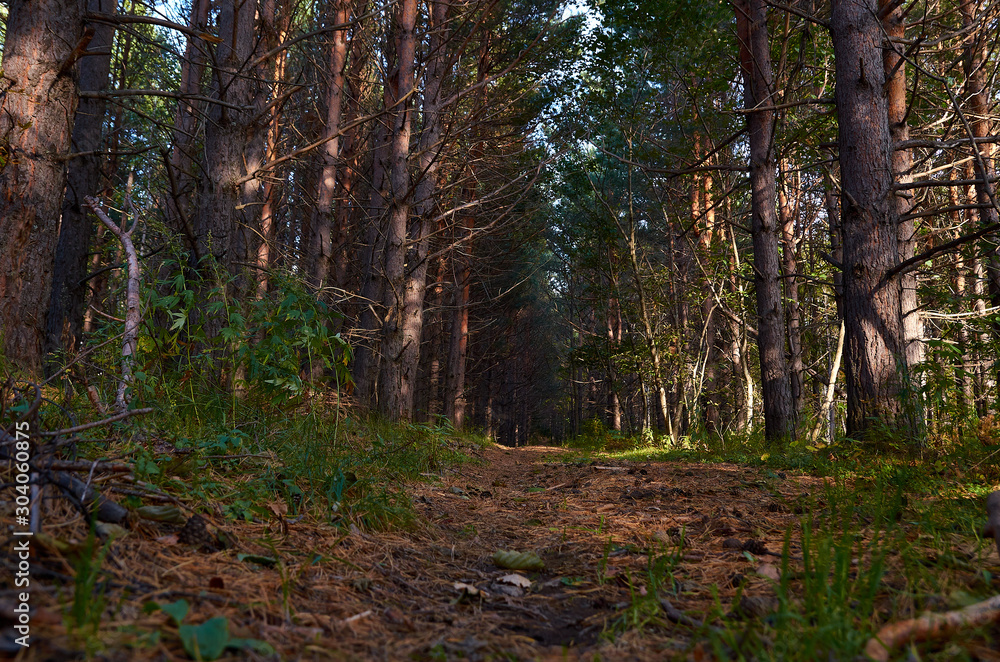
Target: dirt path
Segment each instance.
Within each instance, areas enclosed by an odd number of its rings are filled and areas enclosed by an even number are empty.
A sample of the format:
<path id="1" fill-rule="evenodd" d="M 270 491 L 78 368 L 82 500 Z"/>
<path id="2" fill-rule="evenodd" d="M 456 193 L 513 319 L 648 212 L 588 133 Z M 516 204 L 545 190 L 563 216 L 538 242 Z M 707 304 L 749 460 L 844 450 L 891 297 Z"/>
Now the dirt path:
<path id="1" fill-rule="evenodd" d="M 713 603 L 712 588 L 717 586 L 722 605 L 728 605 L 741 581 L 746 595 L 773 594 L 768 580 L 754 573 L 760 562 L 722 544 L 728 538 L 760 541 L 766 549 L 780 553 L 786 528 L 796 516 L 791 512 L 803 492 L 813 491 L 820 481 L 728 465 L 621 462 L 600 466 L 561 448 L 488 448 L 476 451 L 477 462 L 450 469 L 410 488 L 422 522 L 418 530 L 378 534 L 278 521 L 230 527 L 238 538 L 238 549 L 212 553 L 156 539 L 157 530 L 119 540 L 106 563 L 130 597 L 116 602 L 122 591 L 112 594 L 99 636 L 105 659 L 185 659 L 175 629 L 163 613 L 144 614 L 139 607 L 149 601 L 189 600 L 192 624 L 220 615 L 228 618 L 231 635 L 266 640 L 286 659 L 431 660 L 460 659 L 591 659 L 595 652 L 613 660 L 659 660 L 682 653 L 690 644 L 690 630 L 677 626 L 657 627 L 642 633 L 622 627 L 614 640 L 600 636 L 633 605 L 633 597 L 649 593 L 649 561 L 677 552 L 682 530 L 686 539 L 670 585 L 661 590 L 679 609 L 701 614 Z M 491 556 L 498 550 L 536 551 L 545 564 L 544 571 L 519 573 L 532 582 L 526 589 L 501 580 L 514 572 L 496 567 Z M 51 608 L 41 639 L 28 659 L 64 659 L 75 646 Z M 237 551 L 280 559 L 274 568 L 238 559 Z M 230 659 L 256 656 L 243 650 Z"/>

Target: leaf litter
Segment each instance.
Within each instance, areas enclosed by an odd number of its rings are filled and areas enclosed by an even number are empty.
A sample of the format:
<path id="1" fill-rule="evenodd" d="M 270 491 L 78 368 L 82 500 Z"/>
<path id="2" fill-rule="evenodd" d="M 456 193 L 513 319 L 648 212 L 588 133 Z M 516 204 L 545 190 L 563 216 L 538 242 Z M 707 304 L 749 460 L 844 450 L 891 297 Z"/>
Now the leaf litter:
<path id="1" fill-rule="evenodd" d="M 789 560 L 802 553 L 795 534 L 803 497 L 823 490 L 823 478 L 795 475 L 769 480 L 766 471 L 737 465 L 642 462 L 593 463 L 566 449 L 541 447 L 507 448 L 492 445 L 473 452 L 481 461 L 447 469 L 407 487 L 420 520 L 412 529 L 375 532 L 334 526 L 307 516 L 291 523 L 280 504 L 270 504 L 271 522 L 228 521 L 205 514 L 193 516 L 178 530 L 173 513 L 160 521 L 141 520 L 108 543 L 93 632 L 104 660 L 243 659 L 433 660 L 444 659 L 610 659 L 657 660 L 674 657 L 704 659 L 702 620 L 720 603 L 735 618 L 765 618 L 776 609 L 775 586 L 782 578 L 777 566 L 760 558 L 788 546 Z M 20 659 L 34 660 L 78 658 L 82 626 L 67 617 L 79 550 L 68 546 L 39 547 L 32 578 L 45 588 L 33 591 L 32 646 Z M 68 506 L 51 503 L 45 518 L 61 539 L 86 537 L 84 523 Z M 638 597 L 658 597 L 664 613 L 637 627 L 614 628 Z M 650 570 L 654 559 L 673 558 L 669 584 L 657 586 Z M 188 606 L 180 619 L 174 611 L 181 600 Z"/>

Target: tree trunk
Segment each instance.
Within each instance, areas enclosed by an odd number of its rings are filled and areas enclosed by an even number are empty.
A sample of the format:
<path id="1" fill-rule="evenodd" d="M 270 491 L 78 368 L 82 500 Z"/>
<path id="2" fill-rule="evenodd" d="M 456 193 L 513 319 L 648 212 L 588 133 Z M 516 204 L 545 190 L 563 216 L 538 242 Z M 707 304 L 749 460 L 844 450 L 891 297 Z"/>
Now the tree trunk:
<path id="1" fill-rule="evenodd" d="M 803 378 L 804 371 L 801 336 L 801 317 L 799 301 L 799 285 L 797 273 L 797 253 L 800 240 L 796 232 L 796 223 L 800 207 L 800 193 L 796 182 L 786 182 L 779 192 L 779 213 L 782 231 L 784 266 L 784 280 L 786 289 L 790 387 L 795 419 L 798 422 L 803 410 L 805 396 Z"/>
<path id="2" fill-rule="evenodd" d="M 322 137 L 328 141 L 321 147 L 322 165 L 311 226 L 308 249 L 308 272 L 306 276 L 309 285 L 316 290 L 328 285 L 327 278 L 332 262 L 332 229 L 335 216 L 334 201 L 337 188 L 339 151 L 340 141 L 338 134 L 340 128 L 343 103 L 343 96 L 348 46 L 346 28 L 333 32 L 330 50 L 330 81 L 327 93 L 327 116 Z M 335 25 L 345 24 L 349 17 L 349 3 L 345 0 L 337 0 L 333 5 L 333 21 Z"/>
<path id="3" fill-rule="evenodd" d="M 468 212 L 462 218 L 460 226 L 465 242 L 460 249 L 456 248 L 453 252 L 456 271 L 452 308 L 451 331 L 447 358 L 443 412 L 456 428 L 461 428 L 464 422 L 466 405 L 465 392 L 466 366 L 469 330 L 469 309 L 471 285 L 472 247 L 472 234 L 475 227 L 476 216 Z M 463 192 L 463 200 L 467 202 L 475 201 L 477 192 L 474 167 L 470 164 L 467 170 L 466 182 Z M 574 415 L 574 428 L 578 431 L 581 415 Z M 572 392 L 576 393 L 575 379 Z"/>
<path id="4" fill-rule="evenodd" d="M 94 225 L 83 205 L 83 197 L 97 195 L 100 188 L 101 167 L 104 160 L 98 153 L 102 145 L 106 103 L 105 99 L 87 98 L 79 102 L 72 134 L 72 150 L 80 155 L 68 162 L 65 194 L 54 263 L 52 288 L 48 310 L 45 354 L 51 354 L 60 350 L 74 351 L 82 340 L 82 330 L 87 298 L 87 286 L 84 280 L 88 271 L 87 261 Z M 98 92 L 106 90 L 109 80 L 114 26 L 104 23 L 97 23 L 92 26 L 94 33 L 87 50 L 98 53 L 81 59 L 79 66 L 79 89 Z M 116 12 L 116 3 L 111 0 L 89 0 L 87 10 L 111 15 Z"/>
<path id="5" fill-rule="evenodd" d="M 173 134 L 173 148 L 169 161 L 168 175 L 171 190 L 166 207 L 168 221 L 174 229 L 187 239 L 195 266 L 202 257 L 191 221 L 191 199 L 196 179 L 193 169 L 198 118 L 204 104 L 190 99 L 183 99 L 178 102 Z M 205 55 L 206 42 L 189 35 L 184 58 L 181 63 L 181 74 L 180 93 L 186 95 L 198 95 L 202 93 L 201 82 L 206 60 Z M 190 29 L 199 33 L 208 33 L 207 26 L 210 0 L 194 0 L 191 9 Z"/>
<path id="6" fill-rule="evenodd" d="M 390 142 L 389 195 L 389 209 L 385 247 L 385 288 L 383 294 L 385 317 L 383 321 L 383 353 L 378 387 L 379 395 L 378 407 L 381 413 L 394 420 L 408 420 L 412 415 L 414 379 L 416 366 L 405 363 L 404 354 L 411 339 L 405 322 L 407 237 L 412 199 L 410 175 L 408 166 L 412 118 L 411 101 L 414 79 L 416 42 L 415 29 L 417 10 L 417 0 L 402 0 L 395 10 L 397 53 L 395 68 L 397 72 L 397 85 L 391 105 L 398 106 Z"/>
<path id="7" fill-rule="evenodd" d="M 607 389 L 607 424 L 610 430 L 621 431 L 621 409 L 618 385 L 619 376 L 615 367 L 615 362 L 614 358 L 620 345 L 622 337 L 622 318 L 617 296 L 612 296 L 608 301 L 608 306 L 606 318 L 606 327 L 608 343 L 607 373 L 606 377 Z M 614 287 L 617 289 L 617 282 Z"/>
<path id="8" fill-rule="evenodd" d="M 358 327 L 367 337 L 355 350 L 354 373 L 357 385 L 356 391 L 361 402 L 375 406 L 381 351 L 381 339 L 379 335 L 382 296 L 384 288 L 383 259 L 385 248 L 385 209 L 389 151 L 387 142 L 390 132 L 388 124 L 393 123 L 395 113 L 392 109 L 392 78 L 384 82 L 383 107 L 385 114 L 377 123 L 372 134 L 372 165 L 369 196 L 364 215 L 365 231 L 361 260 L 362 266 L 361 282 L 362 306 Z"/>
<path id="9" fill-rule="evenodd" d="M 431 230 L 437 208 L 436 199 L 442 142 L 441 92 L 446 72 L 446 45 L 448 41 L 448 16 L 450 8 L 450 0 L 435 0 L 430 3 L 430 14 L 428 24 L 429 36 L 424 77 L 422 117 L 423 124 L 418 144 L 418 179 L 415 189 L 415 215 L 410 223 L 405 254 L 405 269 L 401 327 L 401 355 L 399 360 L 405 411 L 400 412 L 405 419 L 412 417 L 414 397 L 417 391 L 428 264 L 427 260 Z"/>
<path id="10" fill-rule="evenodd" d="M 276 229 L 276 221 L 282 190 L 282 184 L 273 176 L 265 179 L 262 192 L 263 202 L 260 219 L 260 233 L 256 253 L 256 296 L 261 299 L 267 294 L 272 251 Z M 268 52 L 283 43 L 288 33 L 292 14 L 284 1 L 277 8 L 274 0 L 265 0 L 263 11 L 264 47 Z M 265 139 L 263 158 L 267 163 L 277 157 L 282 134 L 283 104 L 278 102 L 272 107 Z M 288 57 L 286 53 L 278 53 L 273 64 L 264 63 L 261 67 L 261 75 L 263 79 L 272 81 L 272 99 L 278 99 L 282 93 Z"/>
<path id="11" fill-rule="evenodd" d="M 82 18 L 83 3 L 79 0 L 11 0 L 5 34 L 2 80 L 5 93 L 0 101 L 0 131 L 3 159 L 0 163 L 0 271 L 0 329 L 7 361 L 37 374 L 40 370 L 45 332 L 45 315 L 50 300 L 53 265 L 66 172 L 65 157 L 69 152 L 78 96 L 73 69 L 83 31 Z"/>
<path id="12" fill-rule="evenodd" d="M 342 167 L 338 181 L 338 200 L 336 208 L 334 255 L 334 283 L 338 290 L 344 290 L 348 287 L 349 269 L 354 257 L 349 250 L 351 229 L 356 226 L 361 207 L 356 199 L 359 174 L 363 167 L 365 150 L 361 126 L 354 126 L 342 138 L 340 147 Z M 369 59 L 367 48 L 353 48 L 354 43 L 363 44 L 366 30 L 372 19 L 359 19 L 359 23 L 354 27 L 349 45 L 350 68 L 345 81 L 348 96 L 344 116 L 346 123 L 350 123 L 359 117 L 362 98 L 367 95 L 370 83 L 362 77 Z M 363 0 L 355 6 L 355 16 L 367 13 L 368 2 Z"/>
<path id="13" fill-rule="evenodd" d="M 901 310 L 901 289 L 898 277 L 885 282 L 884 276 L 898 261 L 897 207 L 893 198 L 892 149 L 884 90 L 883 37 L 875 0 L 834 0 L 831 24 L 835 56 L 836 98 L 839 129 L 839 156 L 843 190 L 841 208 L 844 261 L 844 318 L 846 330 L 845 371 L 847 386 L 847 435 L 869 438 L 878 426 L 907 433 L 915 432 L 902 401 L 906 365 Z"/>
<path id="14" fill-rule="evenodd" d="M 909 139 L 909 128 L 907 122 L 906 66 L 897 50 L 903 47 L 897 42 L 894 47 L 888 46 L 883 49 L 883 64 L 886 77 L 886 102 L 891 142 L 895 145 Z M 917 271 L 911 271 L 901 276 L 900 292 L 903 321 L 904 345 L 908 371 L 924 359 L 923 319 L 918 306 L 917 287 Z M 898 221 L 898 245 L 900 262 L 914 256 L 916 241 L 915 227 L 913 219 Z M 892 165 L 896 183 L 912 182 L 912 152 L 908 149 L 894 149 L 892 153 Z M 896 8 L 883 18 L 883 27 L 887 37 L 902 40 L 905 36 L 904 7 L 897 4 Z M 895 192 L 896 213 L 900 219 L 913 209 L 913 194 L 908 191 Z M 893 0 L 879 0 L 880 11 Z"/>
<path id="15" fill-rule="evenodd" d="M 774 111 L 759 109 L 746 115 L 750 144 L 750 178 L 752 197 L 752 216 L 751 231 L 753 243 L 756 298 L 758 318 L 758 344 L 762 382 L 766 439 L 771 442 L 787 439 L 794 431 L 794 412 L 785 352 L 784 314 L 781 297 L 780 266 L 778 246 L 778 221 L 775 206 L 776 191 L 773 135 Z M 765 0 L 738 0 L 735 4 L 740 44 L 740 61 L 744 83 L 745 105 L 748 110 L 772 105 L 772 78 L 767 23 L 767 6 Z"/>
<path id="16" fill-rule="evenodd" d="M 995 38 L 992 23 L 988 22 L 969 35 L 965 48 L 964 66 L 966 77 L 967 112 L 974 137 L 979 138 L 989 137 L 991 131 L 991 94 L 990 85 L 991 73 L 987 47 Z M 988 141 L 972 146 L 978 151 L 981 158 L 974 161 L 976 203 L 983 206 L 979 210 L 980 225 L 989 225 L 1000 222 L 1000 215 L 990 199 L 991 188 L 987 181 L 996 175 L 993 156 L 994 145 Z M 992 306 L 1000 306 L 1000 238 L 994 232 L 983 245 L 986 249 L 984 255 L 988 294 Z M 983 8 L 977 0 L 961 0 L 960 5 L 964 26 L 971 29 Z M 1000 322 L 994 321 L 991 326 L 995 340 L 1000 337 Z M 1000 376 L 995 381 L 1000 390 Z"/>
<path id="17" fill-rule="evenodd" d="M 198 203 L 192 223 L 200 255 L 213 257 L 223 281 L 235 276 L 234 288 L 225 287 L 228 296 L 237 296 L 247 287 L 246 279 L 241 272 L 250 258 L 251 233 L 259 229 L 260 207 L 260 186 L 256 180 L 238 184 L 263 158 L 263 134 L 255 118 L 259 96 L 258 83 L 243 71 L 254 53 L 256 41 L 254 33 L 255 5 L 234 0 L 226 0 L 221 7 L 219 17 L 219 33 L 225 37 L 216 50 L 217 66 L 214 71 L 212 96 L 228 105 L 211 104 L 205 129 L 205 174 L 201 181 Z M 204 332 L 212 339 L 227 322 L 221 312 L 204 316 Z M 211 274 L 212 264 L 202 264 L 203 278 L 214 286 L 223 287 Z"/>

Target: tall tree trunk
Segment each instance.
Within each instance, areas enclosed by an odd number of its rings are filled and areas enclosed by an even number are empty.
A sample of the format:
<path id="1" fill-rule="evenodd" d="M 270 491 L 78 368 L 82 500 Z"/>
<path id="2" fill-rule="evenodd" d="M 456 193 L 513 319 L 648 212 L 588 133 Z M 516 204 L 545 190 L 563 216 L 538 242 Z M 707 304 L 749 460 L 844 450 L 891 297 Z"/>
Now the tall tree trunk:
<path id="1" fill-rule="evenodd" d="M 364 214 L 365 234 L 361 260 L 362 264 L 361 284 L 362 306 L 359 318 L 359 329 L 368 336 L 355 350 L 354 372 L 359 400 L 371 406 L 375 406 L 381 351 L 381 338 L 379 333 L 382 299 L 384 287 L 383 258 L 385 250 L 385 218 L 389 161 L 390 152 L 388 142 L 396 111 L 393 105 L 395 78 L 392 74 L 384 81 L 383 98 L 384 115 L 377 122 L 372 135 L 372 163 L 369 196 Z M 387 43 L 387 56 L 393 56 L 395 51 L 391 38 Z M 386 57 L 387 61 L 392 61 L 392 57 Z"/>
<path id="2" fill-rule="evenodd" d="M 429 33 L 424 80 L 422 116 L 423 124 L 418 144 L 418 179 L 415 189 L 415 213 L 409 224 L 407 244 L 405 251 L 405 274 L 400 330 L 401 354 L 400 359 L 401 389 L 404 394 L 404 411 L 399 412 L 406 418 L 411 418 L 419 370 L 428 263 L 427 259 L 431 232 L 437 207 L 436 201 L 443 129 L 441 113 L 442 88 L 446 72 L 446 45 L 448 41 L 450 0 L 431 0 L 428 27 Z"/>
<path id="3" fill-rule="evenodd" d="M 106 100 L 97 98 L 85 98 L 79 102 L 72 134 L 72 149 L 78 155 L 67 164 L 66 186 L 54 263 L 52 287 L 48 310 L 45 354 L 61 350 L 74 351 L 82 339 L 82 328 L 87 299 L 87 287 L 84 281 L 88 271 L 87 258 L 95 225 L 82 205 L 84 196 L 97 194 L 100 189 L 101 167 L 105 159 L 98 153 L 103 142 Z M 104 23 L 96 23 L 91 28 L 95 31 L 87 50 L 96 54 L 81 59 L 79 66 L 79 90 L 102 92 L 108 87 L 114 26 Z M 89 0 L 87 10 L 110 15 L 116 13 L 116 3 L 111 0 Z"/>
<path id="4" fill-rule="evenodd" d="M 168 176 L 171 189 L 167 204 L 168 222 L 187 239 L 195 265 L 202 257 L 191 221 L 192 210 L 191 201 L 196 181 L 193 169 L 198 118 L 204 104 L 190 99 L 182 99 L 178 102 L 173 133 L 173 148 L 169 160 Z M 201 83 L 205 65 L 205 49 L 208 44 L 189 34 L 184 58 L 181 63 L 181 79 L 179 93 L 193 96 L 202 94 Z M 207 26 L 210 0 L 193 0 L 191 8 L 190 29 L 198 33 L 208 34 Z"/>
<path id="5" fill-rule="evenodd" d="M 409 163 L 412 111 L 411 107 L 414 84 L 416 45 L 415 29 L 417 10 L 417 0 L 402 0 L 396 7 L 394 20 L 396 24 L 397 54 L 395 65 L 398 83 L 392 105 L 398 106 L 390 142 L 389 203 L 385 248 L 385 288 L 383 294 L 384 308 L 382 362 L 378 384 L 379 396 L 378 407 L 381 413 L 394 420 L 408 420 L 412 414 L 415 365 L 411 366 L 403 362 L 408 342 L 414 342 L 408 335 L 405 320 L 406 292 L 406 261 L 408 232 L 412 199 Z"/>
<path id="6" fill-rule="evenodd" d="M 349 267 L 355 262 L 349 250 L 351 246 L 350 235 L 352 228 L 356 231 L 362 206 L 357 199 L 357 185 L 365 153 L 362 127 L 354 126 L 343 136 L 340 147 L 342 166 L 338 180 L 338 200 L 336 208 L 335 234 L 333 251 L 334 261 L 334 285 L 340 291 L 347 289 L 350 271 Z M 359 18 L 351 34 L 349 49 L 350 66 L 345 80 L 347 95 L 344 119 L 349 124 L 359 117 L 362 98 L 367 94 L 370 84 L 363 75 L 369 60 L 367 48 L 361 47 L 353 48 L 354 44 L 364 44 L 365 33 L 372 22 L 370 18 L 365 19 Z M 367 13 L 368 0 L 361 0 L 355 7 L 355 17 Z"/>
<path id="7" fill-rule="evenodd" d="M 255 179 L 242 184 L 237 183 L 263 162 L 263 134 L 256 119 L 259 96 L 258 84 L 244 71 L 255 50 L 254 20 L 256 8 L 254 4 L 231 0 L 226 0 L 220 7 L 219 30 L 225 40 L 216 47 L 217 66 L 214 71 L 212 97 L 227 104 L 211 104 L 205 129 L 205 175 L 201 180 L 198 202 L 192 221 L 200 255 L 213 257 L 223 280 L 235 277 L 233 289 L 226 288 L 229 296 L 237 296 L 246 289 L 247 281 L 242 272 L 250 257 L 251 233 L 259 229 L 260 205 L 260 185 Z M 214 338 L 227 321 L 221 313 L 204 315 L 204 329 L 207 337 Z M 209 271 L 202 271 L 206 282 L 222 288 L 223 283 L 214 281 Z M 212 264 L 201 264 L 202 270 L 212 270 Z"/>
<path id="8" fill-rule="evenodd" d="M 255 259 L 256 269 L 256 296 L 261 299 L 267 294 L 272 251 L 275 239 L 277 215 L 283 186 L 273 177 L 268 177 L 263 184 L 262 196 L 263 202 L 260 219 L 260 230 Z M 291 16 L 287 3 L 281 1 L 281 6 L 275 7 L 275 0 L 265 0 L 262 14 L 265 50 L 270 51 L 283 43 L 288 34 Z M 276 103 L 271 109 L 269 122 L 266 132 L 263 157 L 267 163 L 277 157 L 283 128 L 283 103 Z M 288 55 L 283 52 L 275 56 L 274 62 L 261 64 L 262 79 L 273 81 L 271 98 L 278 100 L 282 94 Z"/>
<path id="9" fill-rule="evenodd" d="M 621 431 L 621 408 L 618 384 L 619 375 L 615 367 L 614 357 L 618 350 L 622 336 L 622 318 L 617 296 L 612 296 L 608 301 L 608 306 L 606 318 L 606 326 L 608 345 L 607 371 L 606 375 L 607 393 L 607 424 L 610 430 Z M 615 282 L 615 288 L 617 291 L 617 283 Z"/>
<path id="10" fill-rule="evenodd" d="M 791 183 L 786 180 L 779 191 L 779 214 L 782 231 L 784 266 L 784 280 L 786 289 L 790 387 L 795 419 L 798 423 L 803 408 L 805 396 L 803 378 L 804 371 L 801 332 L 801 319 L 799 299 L 799 285 L 797 271 L 797 253 L 800 240 L 796 232 L 796 223 L 800 207 L 800 193 L 796 183 Z"/>
<path id="11" fill-rule="evenodd" d="M 896 205 L 893 197 L 892 148 L 884 90 L 883 37 L 875 0 L 834 0 L 831 22 L 835 59 L 840 168 L 842 183 L 841 211 L 844 259 L 844 318 L 846 330 L 845 367 L 847 386 L 847 434 L 861 438 L 870 437 L 878 424 L 896 430 L 915 432 L 902 401 L 906 365 L 901 310 L 901 289 L 898 277 L 885 281 L 885 274 L 899 261 Z"/>
<path id="12" fill-rule="evenodd" d="M 992 127 L 990 78 L 991 74 L 987 48 L 995 38 L 992 22 L 986 22 L 969 35 L 965 46 L 964 61 L 966 84 L 967 111 L 974 138 L 984 138 L 990 136 Z M 976 203 L 983 206 L 979 209 L 980 224 L 985 226 L 1000 222 L 1000 215 L 991 200 L 989 180 L 996 175 L 993 156 L 994 146 L 990 141 L 972 145 L 982 158 L 972 162 L 977 182 L 975 186 Z M 994 232 L 984 245 L 988 247 L 986 253 L 981 260 L 985 260 L 985 269 L 989 299 L 992 306 L 1000 306 L 1000 237 Z M 979 0 L 961 0 L 960 5 L 964 27 L 971 28 L 983 10 Z M 992 328 L 994 339 L 1000 338 L 1000 323 L 994 321 Z M 996 377 L 997 389 L 1000 389 L 1000 377 Z"/>
<path id="13" fill-rule="evenodd" d="M 891 141 L 893 146 L 909 139 L 909 128 L 907 122 L 906 66 L 896 49 L 902 48 L 900 43 L 883 48 L 883 64 L 886 77 L 886 102 Z M 924 356 L 923 319 L 918 304 L 916 271 L 911 271 L 901 276 L 901 307 L 903 319 L 904 346 L 908 369 L 920 363 Z M 898 191 L 894 196 L 898 221 L 898 238 L 899 262 L 915 256 L 916 233 L 913 219 L 902 219 L 913 209 L 913 196 L 911 191 Z M 892 165 L 896 183 L 912 182 L 912 151 L 908 149 L 894 149 L 892 153 Z M 905 36 L 904 7 L 896 2 L 896 7 L 883 18 L 883 27 L 888 38 L 902 40 Z M 892 0 L 879 0 L 879 10 L 886 8 Z"/>
<path id="14" fill-rule="evenodd" d="M 322 137 L 328 141 L 321 148 L 322 164 L 312 221 L 308 250 L 308 272 L 306 276 L 311 287 L 318 289 L 328 285 L 327 277 L 332 264 L 333 237 L 332 232 L 335 216 L 334 201 L 337 188 L 340 139 L 338 135 L 340 128 L 343 104 L 345 73 L 348 49 L 347 34 L 345 28 L 333 32 L 330 50 L 330 81 L 327 93 L 327 116 Z M 349 3 L 345 0 L 337 0 L 333 5 L 333 23 L 337 25 L 346 24 L 349 17 Z"/>
<path id="15" fill-rule="evenodd" d="M 66 172 L 65 157 L 69 152 L 78 97 L 73 65 L 83 44 L 82 0 L 11 0 L 4 43 L 2 81 L 5 92 L 0 102 L 0 130 L 3 158 L 0 174 L 0 276 L 0 333 L 3 339 L 3 350 L 7 361 L 36 373 L 40 371 L 45 331 L 45 315 L 50 300 L 53 265 Z"/>
<path id="16" fill-rule="evenodd" d="M 448 348 L 443 412 L 456 428 L 461 428 L 464 422 L 466 404 L 465 393 L 466 365 L 469 329 L 469 310 L 471 279 L 472 249 L 472 233 L 475 227 L 476 216 L 469 213 L 463 216 L 460 226 L 465 238 L 464 250 L 455 250 L 453 259 L 457 264 L 452 307 L 451 332 Z M 470 164 L 463 196 L 464 201 L 475 201 L 476 185 L 473 168 Z M 574 427 L 578 429 L 582 414 L 574 414 Z M 574 394 L 577 391 L 574 378 Z"/>
<path id="17" fill-rule="evenodd" d="M 776 194 L 774 144 L 773 138 L 774 112 L 765 108 L 774 105 L 771 94 L 772 77 L 767 24 L 767 3 L 763 0 L 737 0 L 736 7 L 741 67 L 744 83 L 745 105 L 748 110 L 747 121 L 750 143 L 750 177 L 752 200 L 752 232 L 758 324 L 758 344 L 762 382 L 766 439 L 772 443 L 786 438 L 794 431 L 794 411 L 785 352 L 785 330 L 781 291 L 778 240 L 779 229 L 775 205 Z"/>
<path id="18" fill-rule="evenodd" d="M 827 217 L 832 261 L 834 262 L 832 279 L 834 287 L 834 294 L 838 320 L 844 320 L 843 305 L 843 258 L 843 234 L 841 224 L 841 214 L 839 200 L 834 183 L 829 175 L 824 175 L 824 204 Z"/>

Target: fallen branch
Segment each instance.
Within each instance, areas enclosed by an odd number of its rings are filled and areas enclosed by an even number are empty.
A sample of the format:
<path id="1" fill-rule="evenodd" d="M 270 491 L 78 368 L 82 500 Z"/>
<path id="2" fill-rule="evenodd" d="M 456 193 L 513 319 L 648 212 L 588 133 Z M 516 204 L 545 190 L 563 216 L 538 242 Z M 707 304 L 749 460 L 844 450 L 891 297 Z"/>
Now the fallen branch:
<path id="1" fill-rule="evenodd" d="M 659 598 L 660 605 L 668 619 L 672 622 L 699 630 L 704 627 L 704 622 L 695 618 L 688 616 L 674 607 L 670 601 L 665 598 Z"/>
<path id="2" fill-rule="evenodd" d="M 51 472 L 49 481 L 74 498 L 85 512 L 85 516 L 89 514 L 96 504 L 96 517 L 99 521 L 119 524 L 127 520 L 129 511 L 117 503 L 103 496 L 72 474 L 63 472 Z"/>
<path id="3" fill-rule="evenodd" d="M 945 637 L 958 630 L 977 627 L 1000 620 L 1000 595 L 956 611 L 952 611 L 941 614 L 930 614 L 917 618 L 886 625 L 866 643 L 865 653 L 869 658 L 878 662 L 888 662 L 893 648 L 910 641 L 926 640 Z"/>
<path id="4" fill-rule="evenodd" d="M 63 436 L 72 434 L 108 424 L 136 415 L 143 415 L 153 412 L 154 408 L 144 408 L 123 412 L 99 421 L 92 422 L 79 425 L 73 427 L 55 431 L 41 432 L 37 434 L 41 437 L 52 437 Z"/>
<path id="5" fill-rule="evenodd" d="M 133 471 L 133 466 L 121 463 L 97 461 L 98 462 L 82 461 L 75 461 L 53 460 L 45 466 L 45 468 L 58 471 L 90 471 L 96 464 L 96 470 L 104 472 L 119 473 L 128 473 Z"/>

